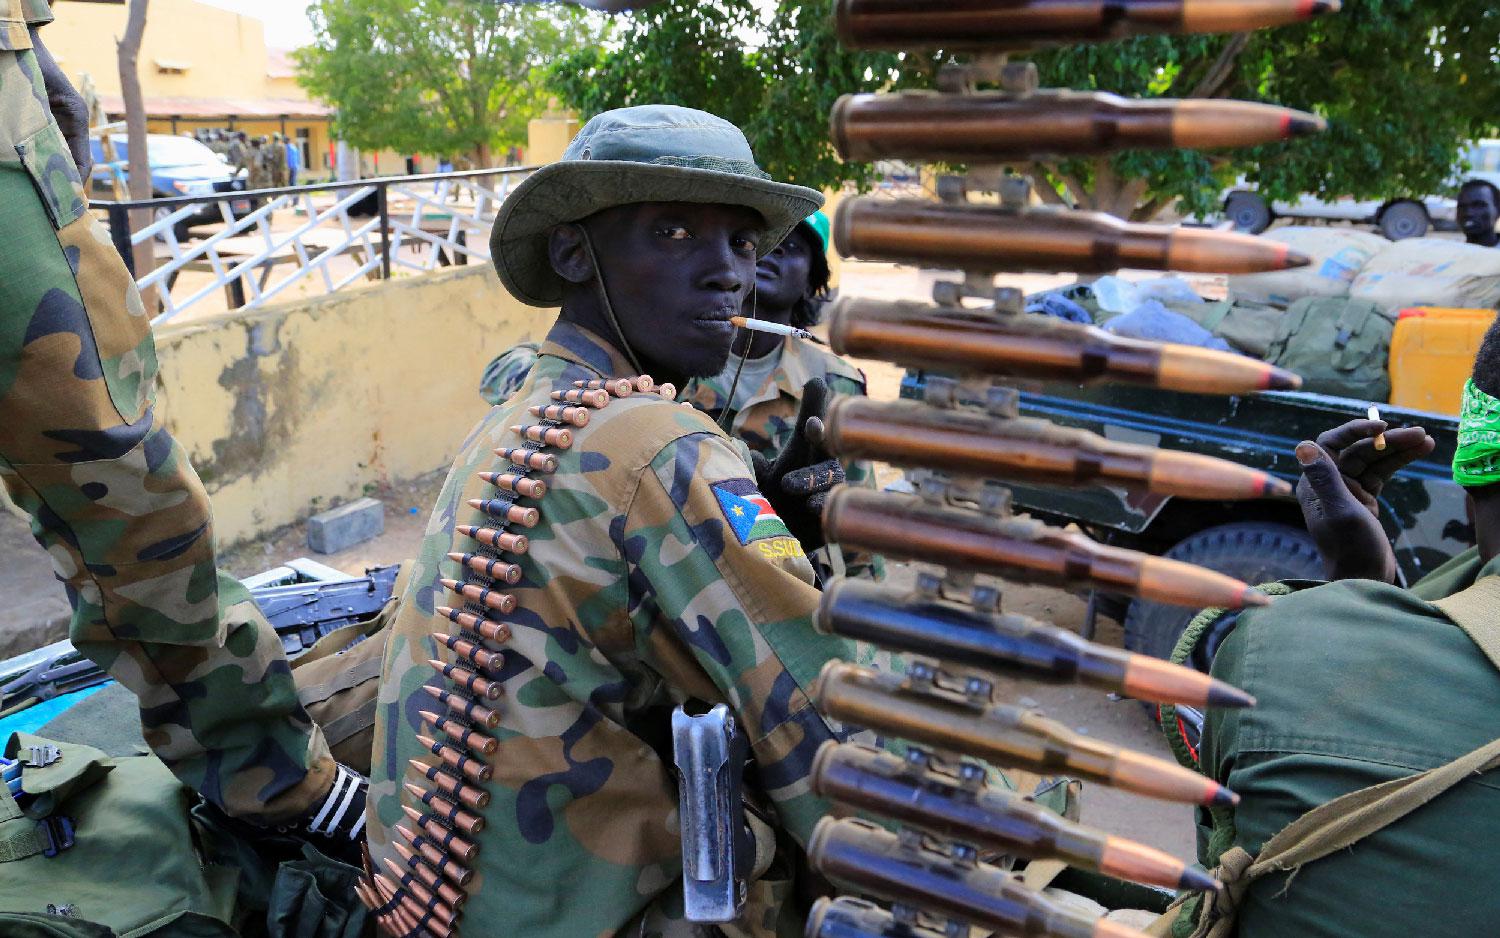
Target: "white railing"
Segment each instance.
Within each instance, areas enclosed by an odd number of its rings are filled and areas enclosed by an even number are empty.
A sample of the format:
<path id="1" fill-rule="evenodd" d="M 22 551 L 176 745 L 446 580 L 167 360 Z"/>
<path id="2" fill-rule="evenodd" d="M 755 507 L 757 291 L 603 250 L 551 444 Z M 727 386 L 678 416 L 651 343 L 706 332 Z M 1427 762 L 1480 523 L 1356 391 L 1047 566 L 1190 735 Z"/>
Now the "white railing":
<path id="1" fill-rule="evenodd" d="M 154 239 L 155 269 L 137 275 L 137 285 L 155 296 L 158 310 L 152 324 L 163 323 L 186 312 L 257 307 L 294 288 L 332 293 L 363 280 L 390 279 L 393 270 L 430 271 L 437 267 L 489 261 L 489 231 L 499 207 L 514 186 L 532 171 L 528 166 L 409 177 L 388 177 L 364 181 L 134 202 L 94 202 L 107 212 L 114 242 L 132 265 L 135 245 Z M 149 224 L 129 232 L 128 211 L 148 208 L 154 216 Z"/>

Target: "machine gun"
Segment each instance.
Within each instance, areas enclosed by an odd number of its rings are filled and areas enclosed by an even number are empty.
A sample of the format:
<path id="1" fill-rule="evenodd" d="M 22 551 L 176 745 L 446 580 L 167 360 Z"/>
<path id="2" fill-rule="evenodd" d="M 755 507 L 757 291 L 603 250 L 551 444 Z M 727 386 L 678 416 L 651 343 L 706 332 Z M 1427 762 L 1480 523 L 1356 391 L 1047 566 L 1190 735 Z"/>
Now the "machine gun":
<path id="1" fill-rule="evenodd" d="M 275 630 L 290 660 L 306 652 L 321 638 L 344 626 L 371 619 L 391 600 L 399 564 L 372 568 L 362 577 L 352 578 L 323 566 L 294 560 L 291 565 L 246 580 L 252 597 Z M 110 679 L 107 673 L 65 640 L 0 663 L 0 716 L 70 693 L 96 686 Z M 325 579 L 306 579 L 310 575 Z"/>

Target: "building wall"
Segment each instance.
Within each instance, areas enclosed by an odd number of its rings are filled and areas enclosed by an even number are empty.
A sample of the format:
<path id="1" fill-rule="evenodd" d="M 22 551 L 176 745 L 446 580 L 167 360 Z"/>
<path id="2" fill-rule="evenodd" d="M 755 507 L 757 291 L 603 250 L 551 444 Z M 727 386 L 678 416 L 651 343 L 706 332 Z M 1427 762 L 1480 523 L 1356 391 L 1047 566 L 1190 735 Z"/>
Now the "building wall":
<path id="1" fill-rule="evenodd" d="M 325 297 L 168 325 L 155 331 L 161 370 L 159 406 L 202 477 L 213 502 L 218 543 L 229 546 L 297 521 L 340 501 L 360 497 L 367 484 L 406 480 L 448 466 L 465 434 L 488 408 L 476 393 L 481 371 L 491 358 L 520 341 L 542 337 L 556 313 L 524 306 L 507 295 L 489 265 L 375 284 Z"/>
<path id="2" fill-rule="evenodd" d="M 144 96 L 232 97 L 253 98 L 288 97 L 306 101 L 307 95 L 295 82 L 269 77 L 262 21 L 190 0 L 152 0 L 142 44 L 139 69 Z M 55 20 L 42 31 L 43 40 L 75 83 L 83 72 L 89 74 L 100 94 L 121 94 L 115 41 L 124 34 L 127 11 L 125 4 L 56 1 L 53 7 Z M 158 71 L 157 60 L 185 63 L 189 66 L 184 74 L 169 74 Z"/>

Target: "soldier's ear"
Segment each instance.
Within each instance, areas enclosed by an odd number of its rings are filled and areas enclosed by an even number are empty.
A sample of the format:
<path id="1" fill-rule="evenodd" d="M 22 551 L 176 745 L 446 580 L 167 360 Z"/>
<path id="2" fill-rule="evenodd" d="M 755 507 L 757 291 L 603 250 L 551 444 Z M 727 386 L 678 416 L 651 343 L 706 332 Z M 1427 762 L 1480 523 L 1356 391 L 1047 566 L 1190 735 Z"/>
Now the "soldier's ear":
<path id="1" fill-rule="evenodd" d="M 555 272 L 566 281 L 573 283 L 586 283 L 595 276 L 594 265 L 586 248 L 582 232 L 578 225 L 570 223 L 556 226 L 548 234 L 548 254 L 550 263 Z"/>

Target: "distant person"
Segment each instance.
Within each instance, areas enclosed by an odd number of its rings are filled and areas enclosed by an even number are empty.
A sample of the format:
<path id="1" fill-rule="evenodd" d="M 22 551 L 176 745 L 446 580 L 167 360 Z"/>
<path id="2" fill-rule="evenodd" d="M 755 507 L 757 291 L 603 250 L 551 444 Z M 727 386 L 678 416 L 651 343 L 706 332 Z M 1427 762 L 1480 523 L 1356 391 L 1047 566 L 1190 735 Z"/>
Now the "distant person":
<path id="1" fill-rule="evenodd" d="M 294 186 L 298 185 L 298 178 L 302 162 L 300 147 L 290 138 L 285 139 L 286 167 L 289 186 Z"/>
<path id="2" fill-rule="evenodd" d="M 1500 188 L 1483 179 L 1471 179 L 1464 183 L 1459 192 L 1456 212 L 1458 225 L 1468 243 L 1484 247 L 1500 247 L 1500 234 L 1497 230 L 1497 223 L 1500 219 Z"/>
<path id="3" fill-rule="evenodd" d="M 264 151 L 272 187 L 282 188 L 288 185 L 288 168 L 285 141 L 282 134 L 275 132 L 265 146 Z"/>
<path id="4" fill-rule="evenodd" d="M 237 174 L 241 170 L 248 169 L 249 148 L 247 136 L 244 132 L 233 132 L 226 147 L 225 156 L 227 161 L 234 169 Z"/>

